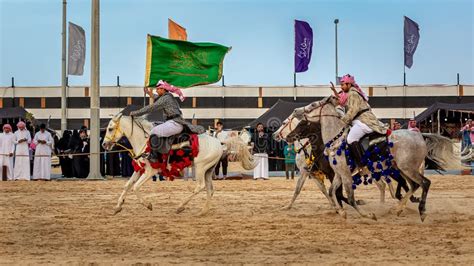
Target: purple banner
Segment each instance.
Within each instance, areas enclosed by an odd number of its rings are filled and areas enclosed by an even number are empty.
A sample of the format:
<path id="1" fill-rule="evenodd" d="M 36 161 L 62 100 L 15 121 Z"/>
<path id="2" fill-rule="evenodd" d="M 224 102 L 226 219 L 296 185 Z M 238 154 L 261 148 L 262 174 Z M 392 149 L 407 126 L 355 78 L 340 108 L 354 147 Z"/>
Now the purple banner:
<path id="1" fill-rule="evenodd" d="M 295 20 L 295 73 L 304 72 L 308 70 L 308 66 L 310 62 L 311 58 L 312 49 L 313 41 L 313 34 L 312 29 L 307 22 Z"/>
<path id="2" fill-rule="evenodd" d="M 409 18 L 405 16 L 404 25 L 404 62 L 406 67 L 410 68 L 413 64 L 413 56 L 416 50 L 419 40 L 420 37 L 419 32 L 419 28 L 418 24 Z"/>

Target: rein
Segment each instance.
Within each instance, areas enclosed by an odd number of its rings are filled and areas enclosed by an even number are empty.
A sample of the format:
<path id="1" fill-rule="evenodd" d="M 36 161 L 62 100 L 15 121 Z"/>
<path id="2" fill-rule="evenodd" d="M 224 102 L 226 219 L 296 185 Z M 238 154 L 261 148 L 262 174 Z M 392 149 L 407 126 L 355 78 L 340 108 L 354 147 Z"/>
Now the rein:
<path id="1" fill-rule="evenodd" d="M 122 116 L 122 114 L 118 119 L 116 123 L 116 125 L 114 129 L 114 133 L 112 137 L 105 136 L 104 140 L 105 140 L 126 150 L 129 152 L 132 158 L 135 158 L 136 156 L 132 149 L 128 148 L 116 141 L 113 141 L 116 139 L 116 135 L 120 132 L 123 136 L 127 137 L 127 136 L 124 131 L 121 130 L 120 123 Z M 130 136 L 134 135 L 133 134 L 133 130 L 135 122 L 139 128 L 143 131 L 145 138 L 149 138 L 149 135 L 144 128 L 144 126 L 140 123 L 134 120 L 133 116 L 131 116 L 132 124 L 132 127 Z"/>

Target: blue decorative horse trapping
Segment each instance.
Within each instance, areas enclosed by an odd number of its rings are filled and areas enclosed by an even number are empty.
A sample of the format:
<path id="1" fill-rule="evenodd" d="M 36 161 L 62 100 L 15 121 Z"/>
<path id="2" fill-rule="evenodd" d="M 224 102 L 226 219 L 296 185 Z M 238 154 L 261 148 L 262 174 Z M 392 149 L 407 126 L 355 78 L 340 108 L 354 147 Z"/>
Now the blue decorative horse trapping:
<path id="1" fill-rule="evenodd" d="M 363 177 L 363 181 L 360 174 L 353 175 L 353 181 L 352 188 L 355 189 L 359 185 L 363 183 L 365 185 L 372 184 L 373 180 L 379 181 L 383 176 L 387 184 L 391 182 L 390 176 L 396 179 L 400 176 L 400 171 L 392 164 L 393 156 L 390 151 L 393 146 L 393 142 L 390 142 L 387 135 L 385 141 L 369 146 L 363 155 L 362 162 L 368 169 L 371 173 L 371 176 L 365 175 Z M 337 148 L 336 153 L 340 157 L 344 151 L 344 153 L 347 163 L 350 167 L 353 172 L 356 166 L 354 161 L 351 157 L 349 146 L 344 138 L 341 143 L 341 145 Z M 342 136 L 344 132 L 344 130 L 330 141 L 325 144 L 326 149 L 330 148 L 334 142 Z M 337 165 L 337 161 L 334 156 L 332 161 L 333 165 Z M 329 153 L 325 151 L 325 158 L 329 161 Z"/>

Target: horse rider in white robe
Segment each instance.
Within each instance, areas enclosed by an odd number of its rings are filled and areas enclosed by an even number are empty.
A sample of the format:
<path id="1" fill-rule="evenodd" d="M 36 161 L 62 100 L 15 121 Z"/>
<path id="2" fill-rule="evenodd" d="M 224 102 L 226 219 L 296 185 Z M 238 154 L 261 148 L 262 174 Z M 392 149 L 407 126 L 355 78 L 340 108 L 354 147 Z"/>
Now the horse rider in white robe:
<path id="1" fill-rule="evenodd" d="M 41 123 L 40 127 L 40 131 L 37 132 L 34 137 L 33 142 L 36 146 L 34 161 L 33 174 L 32 180 L 36 180 L 40 179 L 45 180 L 50 180 L 51 166 L 51 156 L 53 139 L 50 133 L 46 129 L 46 125 Z"/>
<path id="2" fill-rule="evenodd" d="M 26 124 L 21 120 L 17 125 L 18 130 L 14 133 L 15 137 L 15 142 L 16 146 L 15 155 L 14 178 L 16 180 L 30 180 L 30 159 L 29 146 L 32 140 L 30 132 L 26 128 Z"/>
<path id="3" fill-rule="evenodd" d="M 363 151 L 359 141 L 364 135 L 375 131 L 381 134 L 386 134 L 387 130 L 387 127 L 377 119 L 368 103 L 368 96 L 363 92 L 355 81 L 354 77 L 348 74 L 341 78 L 340 82 L 342 91 L 338 96 L 340 105 L 346 107 L 346 113 L 341 118 L 342 121 L 348 125 L 352 125 L 347 137 L 347 142 L 349 145 L 351 153 L 358 168 L 355 172 L 361 172 L 364 168 L 362 164 Z M 334 92 L 336 90 L 332 88 Z"/>
<path id="4" fill-rule="evenodd" d="M 3 167 L 6 167 L 6 174 L 7 180 L 13 180 L 13 169 L 14 163 L 13 158 L 15 146 L 14 143 L 14 135 L 12 132 L 12 126 L 6 123 L 3 127 L 3 133 L 0 134 L 0 174 L 3 178 Z"/>

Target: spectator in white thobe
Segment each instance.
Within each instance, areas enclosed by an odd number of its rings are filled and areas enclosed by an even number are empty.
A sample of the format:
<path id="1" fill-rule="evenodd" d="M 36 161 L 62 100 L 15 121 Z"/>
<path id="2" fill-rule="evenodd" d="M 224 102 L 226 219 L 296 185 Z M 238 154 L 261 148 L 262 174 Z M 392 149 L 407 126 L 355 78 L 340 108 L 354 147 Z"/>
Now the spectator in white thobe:
<path id="1" fill-rule="evenodd" d="M 14 178 L 16 180 L 30 180 L 30 161 L 29 146 L 31 142 L 31 136 L 30 132 L 26 128 L 26 124 L 21 121 L 17 125 L 18 129 L 15 133 L 15 142 L 16 146 L 15 155 Z"/>
<path id="2" fill-rule="evenodd" d="M 40 131 L 36 133 L 34 137 L 33 142 L 36 146 L 34 161 L 33 175 L 32 179 L 34 180 L 41 179 L 46 180 L 50 180 L 51 166 L 51 158 L 52 146 L 53 140 L 51 135 L 46 129 L 46 125 L 41 123 L 40 127 Z"/>
<path id="3" fill-rule="evenodd" d="M 6 167 L 6 174 L 7 180 L 13 180 L 13 158 L 15 146 L 14 141 L 15 136 L 12 132 L 12 127 L 8 124 L 3 125 L 3 133 L 0 134 L 0 176 L 3 177 L 3 168 Z"/>
<path id="4" fill-rule="evenodd" d="M 254 155 L 257 162 L 257 164 L 254 170 L 254 174 L 253 179 L 255 180 L 260 179 L 269 180 L 269 166 L 268 155 L 270 148 L 270 140 L 268 135 L 264 131 L 264 127 L 262 123 L 258 123 L 257 126 L 256 131 L 253 137 L 252 143 Z"/>

